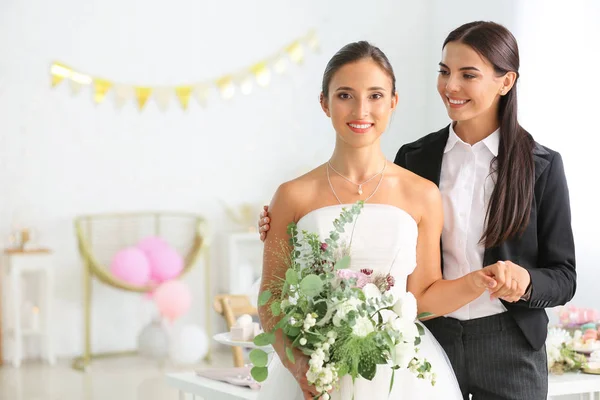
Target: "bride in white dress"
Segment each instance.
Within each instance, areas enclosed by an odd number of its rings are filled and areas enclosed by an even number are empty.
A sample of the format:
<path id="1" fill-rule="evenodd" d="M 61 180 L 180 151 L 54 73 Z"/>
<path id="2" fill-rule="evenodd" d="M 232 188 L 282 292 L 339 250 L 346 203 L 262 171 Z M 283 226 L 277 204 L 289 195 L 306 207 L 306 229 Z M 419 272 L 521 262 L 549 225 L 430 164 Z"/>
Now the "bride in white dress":
<path id="1" fill-rule="evenodd" d="M 365 205 L 352 230 L 351 269 L 371 268 L 377 272 L 391 273 L 396 281 L 394 289 L 410 291 L 416 297 L 419 311 L 441 316 L 457 309 L 478 297 L 496 282 L 477 270 L 457 280 L 443 280 L 440 263 L 440 238 L 443 221 L 441 195 L 434 184 L 386 160 L 380 146 L 380 138 L 398 101 L 393 70 L 386 56 L 377 48 L 366 42 L 356 42 L 343 47 L 328 63 L 323 79 L 321 106 L 336 130 L 336 145 L 331 159 L 325 164 L 300 177 L 280 185 L 270 204 L 271 225 L 265 244 L 261 290 L 266 290 L 272 281 L 286 274 L 280 259 L 281 242 L 288 239 L 286 228 L 291 221 L 296 221 L 299 229 L 319 233 L 322 238 L 327 237 L 343 207 L 348 207 L 358 200 L 365 200 Z M 455 377 L 443 350 L 427 330 L 419 347 L 419 358 L 427 358 L 437 376 L 435 387 L 426 380 L 418 378 L 406 369 L 396 371 L 393 388 L 390 394 L 391 367 L 380 364 L 372 381 L 359 378 L 354 383 L 348 375 L 340 381 L 340 388 L 330 394 L 332 400 L 463 399 Z M 284 352 L 283 337 L 279 330 L 274 348 L 276 352 L 269 366 L 269 377 L 262 385 L 258 400 L 292 400 L 313 399 L 317 390 L 307 383 L 308 357 L 295 351 L 295 363 L 289 362 Z M 259 309 L 261 323 L 269 331 L 276 322 L 266 306 Z"/>

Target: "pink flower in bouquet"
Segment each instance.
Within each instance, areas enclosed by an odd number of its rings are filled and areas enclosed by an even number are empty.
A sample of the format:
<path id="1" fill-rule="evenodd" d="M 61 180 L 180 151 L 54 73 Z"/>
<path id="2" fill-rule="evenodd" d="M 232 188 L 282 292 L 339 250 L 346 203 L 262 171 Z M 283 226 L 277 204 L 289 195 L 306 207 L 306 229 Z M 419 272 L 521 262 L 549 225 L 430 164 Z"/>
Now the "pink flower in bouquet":
<path id="1" fill-rule="evenodd" d="M 322 251 L 326 251 L 328 247 L 328 244 L 323 242 L 322 242 L 320 247 Z"/>
<path id="2" fill-rule="evenodd" d="M 372 273 L 373 275 L 373 269 L 368 268 L 364 268 L 359 271 L 365 275 L 370 276 Z"/>
<path id="3" fill-rule="evenodd" d="M 369 276 L 361 272 L 358 273 L 358 274 L 356 286 L 361 289 L 367 284 L 371 282 L 370 281 Z"/>
<path id="4" fill-rule="evenodd" d="M 395 284 L 395 278 L 391 275 L 388 274 L 386 277 L 386 281 L 388 286 L 387 285 L 387 290 L 390 290 Z"/>
<path id="5" fill-rule="evenodd" d="M 336 272 L 337 277 L 341 279 L 357 279 L 358 277 L 358 273 L 352 270 L 348 269 L 338 269 Z"/>
<path id="6" fill-rule="evenodd" d="M 352 279 L 356 279 L 356 283 L 355 287 L 362 289 L 367 283 L 370 283 L 370 280 L 368 276 L 362 272 L 359 272 L 348 269 L 340 269 L 336 271 L 337 278 L 347 280 Z"/>

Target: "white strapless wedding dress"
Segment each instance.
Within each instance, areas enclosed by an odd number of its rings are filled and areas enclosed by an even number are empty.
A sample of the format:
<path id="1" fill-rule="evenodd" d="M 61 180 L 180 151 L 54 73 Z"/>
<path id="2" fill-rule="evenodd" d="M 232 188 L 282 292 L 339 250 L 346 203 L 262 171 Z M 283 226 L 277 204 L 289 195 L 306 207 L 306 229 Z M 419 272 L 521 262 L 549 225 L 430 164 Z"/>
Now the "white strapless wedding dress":
<path id="1" fill-rule="evenodd" d="M 416 265 L 416 247 L 418 232 L 417 224 L 410 214 L 394 206 L 382 204 L 365 204 L 356 221 L 351 245 L 351 269 L 371 268 L 377 272 L 390 273 L 395 277 L 395 290 L 406 290 L 407 277 L 411 274 Z M 432 386 L 430 382 L 418 378 L 407 370 L 396 370 L 393 389 L 389 392 L 392 369 L 385 365 L 379 365 L 376 374 L 372 382 L 359 377 L 353 384 L 351 377 L 345 376 L 340 382 L 340 390 L 331 393 L 331 400 L 404 400 L 408 399 L 431 400 L 463 400 L 452 368 L 442 348 L 429 331 L 425 330 L 418 354 L 421 359 L 426 358 L 432 365 L 432 370 L 437 376 L 436 385 Z M 269 376 L 260 389 L 258 400 L 303 400 L 303 395 L 296 381 L 291 374 L 283 365 L 275 353 L 269 367 Z M 319 234 L 321 238 L 327 237 L 333 228 L 333 222 L 340 214 L 343 207 L 351 208 L 351 204 L 324 207 L 312 211 L 298 221 L 299 231 L 305 230 Z M 352 229 L 346 229 L 348 236 Z"/>

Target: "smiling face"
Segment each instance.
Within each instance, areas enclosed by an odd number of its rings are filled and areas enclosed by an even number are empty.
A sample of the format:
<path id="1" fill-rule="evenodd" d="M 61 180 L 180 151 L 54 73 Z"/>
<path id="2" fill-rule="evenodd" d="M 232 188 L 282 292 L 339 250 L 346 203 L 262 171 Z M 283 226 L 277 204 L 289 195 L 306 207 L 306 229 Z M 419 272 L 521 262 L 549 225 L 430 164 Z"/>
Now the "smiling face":
<path id="1" fill-rule="evenodd" d="M 351 147 L 357 148 L 370 145 L 378 140 L 387 127 L 391 114 L 397 103 L 397 95 L 393 90 L 392 78 L 382 67 L 370 58 L 366 58 L 361 60 L 343 65 L 334 74 L 329 84 L 328 96 L 321 95 L 321 105 L 326 115 L 330 118 L 340 140 Z"/>
<path id="2" fill-rule="evenodd" d="M 469 46 L 460 42 L 449 42 L 444 48 L 442 54 L 442 60 L 439 64 L 440 67 L 437 86 L 438 91 L 446 107 L 449 117 L 454 121 L 464 121 L 478 119 L 486 120 L 497 119 L 500 96 L 506 94 L 511 87 L 512 79 L 506 75 L 500 76 L 496 73 L 492 64 Z"/>

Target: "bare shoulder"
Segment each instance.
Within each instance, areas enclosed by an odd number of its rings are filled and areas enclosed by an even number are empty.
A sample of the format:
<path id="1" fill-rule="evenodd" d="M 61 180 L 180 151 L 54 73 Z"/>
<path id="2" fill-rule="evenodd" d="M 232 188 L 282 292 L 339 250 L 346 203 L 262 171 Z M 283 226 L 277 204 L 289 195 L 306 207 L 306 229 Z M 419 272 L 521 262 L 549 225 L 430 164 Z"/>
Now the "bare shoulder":
<path id="1" fill-rule="evenodd" d="M 416 174 L 409 170 L 394 164 L 391 164 L 390 172 L 396 179 L 396 185 L 403 198 L 406 203 L 406 207 L 411 209 L 414 216 L 418 216 L 419 221 L 421 216 L 426 215 L 441 208 L 442 201 L 439 189 L 435 183 Z"/>
<path id="2" fill-rule="evenodd" d="M 299 218 L 303 211 L 315 196 L 318 190 L 319 179 L 322 174 L 323 167 L 319 166 L 305 174 L 289 181 L 282 183 L 278 188 L 274 195 L 269 208 L 270 215 L 277 214 L 282 214 L 292 218 L 295 222 Z"/>

